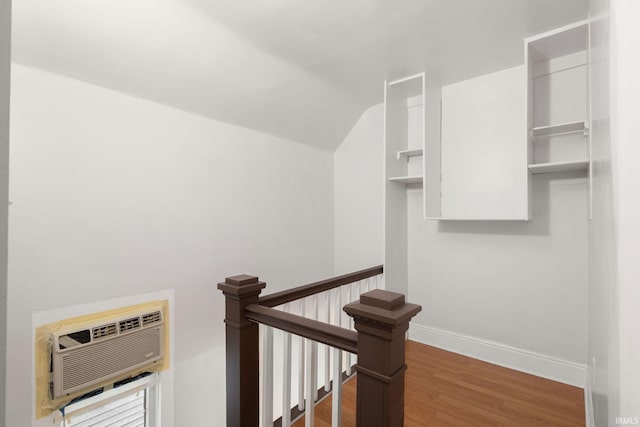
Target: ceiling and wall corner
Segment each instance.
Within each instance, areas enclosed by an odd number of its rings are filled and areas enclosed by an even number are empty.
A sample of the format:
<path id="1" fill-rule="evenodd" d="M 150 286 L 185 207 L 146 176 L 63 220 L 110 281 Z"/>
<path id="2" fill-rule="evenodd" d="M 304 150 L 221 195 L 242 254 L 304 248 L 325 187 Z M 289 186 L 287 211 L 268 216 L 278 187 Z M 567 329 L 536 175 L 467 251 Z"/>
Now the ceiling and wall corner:
<path id="1" fill-rule="evenodd" d="M 136 0 L 22 0 L 14 6 L 13 61 L 65 75 L 206 116 L 331 151 L 341 143 L 364 110 L 381 101 L 382 80 L 425 70 L 434 84 L 446 84 L 522 63 L 522 39 L 526 36 L 586 18 L 586 0 L 470 0 L 440 1 L 408 0 L 400 3 L 389 0 L 318 1 L 256 0 L 239 2 L 231 0 Z"/>

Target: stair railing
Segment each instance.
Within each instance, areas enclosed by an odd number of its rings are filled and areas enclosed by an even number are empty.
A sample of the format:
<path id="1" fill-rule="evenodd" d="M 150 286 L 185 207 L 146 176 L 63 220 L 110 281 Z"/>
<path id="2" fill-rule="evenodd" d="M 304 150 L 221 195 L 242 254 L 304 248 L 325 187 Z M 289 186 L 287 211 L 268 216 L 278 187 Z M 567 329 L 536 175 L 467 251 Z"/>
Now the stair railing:
<path id="1" fill-rule="evenodd" d="M 260 293 L 267 285 L 254 276 L 245 275 L 230 277 L 217 286 L 226 296 L 226 355 L 227 427 L 289 426 L 299 416 L 304 413 L 306 427 L 314 426 L 314 405 L 328 393 L 332 394 L 332 426 L 340 426 L 341 414 L 342 383 L 351 373 L 352 366 L 351 357 L 357 355 L 355 370 L 358 374 L 356 401 L 356 425 L 360 427 L 401 427 L 404 421 L 404 375 L 405 365 L 404 342 L 410 319 L 422 309 L 418 305 L 405 303 L 404 295 L 383 290 L 383 266 L 379 266 L 260 297 Z M 282 416 L 273 422 L 274 328 L 282 334 L 282 405 Z M 297 363 L 297 405 L 292 408 L 292 371 Z M 324 367 L 324 376 L 318 376 L 318 343 L 324 347 L 325 352 L 320 352 Z M 293 351 L 292 334 L 297 336 L 297 352 Z M 324 382 L 323 386 L 318 390 L 318 383 Z"/>

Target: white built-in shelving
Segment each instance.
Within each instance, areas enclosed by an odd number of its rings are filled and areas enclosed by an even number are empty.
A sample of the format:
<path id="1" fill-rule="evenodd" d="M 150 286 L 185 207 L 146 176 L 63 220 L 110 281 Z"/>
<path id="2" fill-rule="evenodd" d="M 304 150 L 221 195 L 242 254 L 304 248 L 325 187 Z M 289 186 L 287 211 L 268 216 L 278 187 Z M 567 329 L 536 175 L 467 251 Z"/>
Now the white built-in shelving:
<path id="1" fill-rule="evenodd" d="M 572 177 L 576 174 L 567 175 L 563 173 L 581 171 L 585 173 L 590 194 L 591 181 L 590 134 L 590 123 L 588 103 L 588 56 L 588 21 L 582 21 L 525 39 L 525 60 L 527 71 L 527 120 L 529 152 L 528 170 L 532 175 L 553 173 L 555 178 Z"/>
<path id="2" fill-rule="evenodd" d="M 385 281 L 390 290 L 407 294 L 408 273 L 407 269 L 408 227 L 408 197 L 415 197 L 423 194 L 424 168 L 424 155 L 425 111 L 423 103 L 425 86 L 425 75 L 422 73 L 385 82 L 384 89 L 384 211 L 385 269 Z"/>

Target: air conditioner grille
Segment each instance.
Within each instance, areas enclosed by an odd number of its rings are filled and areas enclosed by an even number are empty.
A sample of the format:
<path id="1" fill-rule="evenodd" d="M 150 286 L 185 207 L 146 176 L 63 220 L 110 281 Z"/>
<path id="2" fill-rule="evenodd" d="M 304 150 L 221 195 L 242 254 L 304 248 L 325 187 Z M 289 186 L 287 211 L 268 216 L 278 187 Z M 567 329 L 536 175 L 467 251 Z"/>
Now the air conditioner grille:
<path id="1" fill-rule="evenodd" d="M 103 325 L 92 329 L 92 335 L 94 340 L 104 338 L 110 336 L 116 335 L 117 331 L 116 324 L 112 323 L 113 324 Z"/>
<path id="2" fill-rule="evenodd" d="M 141 330 L 137 332 L 121 336 L 117 339 L 101 341 L 84 348 L 80 348 L 62 356 L 62 393 L 68 393 L 76 387 L 83 386 L 120 375 L 125 372 L 152 363 L 162 356 L 161 347 L 162 343 L 160 326 Z"/>
<path id="3" fill-rule="evenodd" d="M 119 329 L 120 333 L 122 333 L 141 328 L 140 327 L 140 320 L 139 316 L 134 318 L 127 319 L 119 322 Z"/>
<path id="4" fill-rule="evenodd" d="M 144 314 L 142 316 L 142 325 L 143 327 L 147 326 L 151 324 L 157 323 L 161 321 L 161 314 L 160 311 Z"/>

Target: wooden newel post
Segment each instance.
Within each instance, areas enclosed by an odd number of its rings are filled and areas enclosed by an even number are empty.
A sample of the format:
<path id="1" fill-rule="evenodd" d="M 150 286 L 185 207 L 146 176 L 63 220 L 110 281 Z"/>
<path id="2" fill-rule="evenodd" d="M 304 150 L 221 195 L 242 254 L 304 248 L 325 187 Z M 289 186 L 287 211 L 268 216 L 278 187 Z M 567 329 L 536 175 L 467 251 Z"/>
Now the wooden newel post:
<path id="1" fill-rule="evenodd" d="M 218 289 L 222 290 L 226 298 L 225 308 L 226 340 L 226 393 L 227 427 L 254 427 L 259 425 L 259 326 L 248 320 L 245 314 L 245 307 L 250 304 L 257 304 L 260 292 L 266 286 L 264 282 L 260 282 L 257 277 L 245 275 L 226 278 L 225 283 L 218 283 Z"/>
<path id="2" fill-rule="evenodd" d="M 404 373 L 406 368 L 405 361 L 405 333 L 408 329 L 411 318 L 422 310 L 419 305 L 405 303 L 405 295 L 383 290 L 374 290 L 361 295 L 358 302 L 350 303 L 344 307 L 345 312 L 354 319 L 355 328 L 358 332 L 358 360 L 355 367 L 357 374 L 357 394 L 356 427 L 402 427 L 404 423 Z"/>

